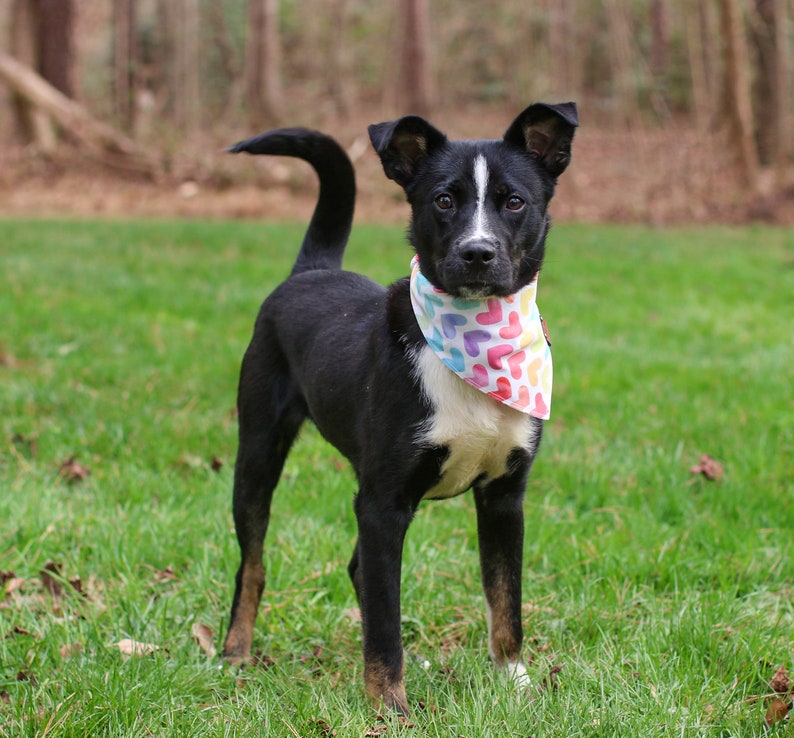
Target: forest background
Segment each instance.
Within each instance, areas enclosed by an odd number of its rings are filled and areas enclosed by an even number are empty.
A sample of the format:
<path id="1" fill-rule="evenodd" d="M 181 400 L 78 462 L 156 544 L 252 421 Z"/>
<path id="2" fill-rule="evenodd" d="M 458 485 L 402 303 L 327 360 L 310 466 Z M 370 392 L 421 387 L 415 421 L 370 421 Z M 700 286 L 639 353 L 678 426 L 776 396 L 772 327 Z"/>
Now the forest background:
<path id="1" fill-rule="evenodd" d="M 301 163 L 242 160 L 222 154 L 223 146 L 279 124 L 317 127 L 340 139 L 355 161 L 359 178 L 359 218 L 404 220 L 401 192 L 385 180 L 366 140 L 366 124 L 408 113 L 422 113 L 453 137 L 496 137 L 529 102 L 577 100 L 582 124 L 574 148 L 574 165 L 562 180 L 554 215 L 566 220 L 667 223 L 694 222 L 794 222 L 793 0 L 486 0 L 472 4 L 441 0 L 45 0 L 6 0 L 0 4 L 0 212 L 5 214 L 166 215 L 303 218 L 314 200 L 313 176 Z"/>

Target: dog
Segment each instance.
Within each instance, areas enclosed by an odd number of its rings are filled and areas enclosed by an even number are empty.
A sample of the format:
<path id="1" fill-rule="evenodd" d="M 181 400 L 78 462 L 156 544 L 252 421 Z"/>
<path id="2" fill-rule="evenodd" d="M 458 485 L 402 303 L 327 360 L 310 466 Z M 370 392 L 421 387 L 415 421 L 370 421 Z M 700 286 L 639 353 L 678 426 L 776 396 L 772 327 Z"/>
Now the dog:
<path id="1" fill-rule="evenodd" d="M 405 689 L 400 607 L 401 555 L 407 530 L 421 500 L 449 498 L 473 488 L 491 660 L 522 684 L 528 680 L 522 660 L 521 584 L 524 525 L 522 505 L 528 475 L 539 444 L 549 402 L 540 385 L 522 390 L 506 405 L 512 375 L 524 373 L 515 356 L 524 359 L 531 341 L 541 365 L 550 370 L 547 333 L 539 334 L 538 315 L 512 320 L 536 286 L 550 224 L 548 209 L 558 178 L 568 166 L 578 115 L 575 103 L 535 103 L 522 111 L 499 140 L 452 140 L 420 116 L 408 116 L 368 127 L 370 139 L 387 176 L 402 187 L 412 210 L 408 237 L 415 251 L 411 275 L 386 288 L 361 275 L 342 270 L 343 253 L 351 230 L 356 190 L 354 169 L 346 153 L 331 137 L 303 128 L 280 129 L 237 143 L 228 151 L 297 157 L 310 163 L 319 177 L 319 196 L 292 272 L 263 303 L 242 365 L 238 389 L 239 443 L 234 476 L 233 515 L 241 556 L 223 657 L 235 663 L 249 658 L 256 615 L 265 583 L 262 555 L 272 496 L 287 454 L 306 418 L 351 462 L 359 485 L 354 504 L 359 536 L 348 569 L 361 609 L 365 687 L 376 707 L 410 715 Z M 499 336 L 533 334 L 510 355 L 501 343 L 489 347 L 487 323 L 504 311 L 511 313 Z M 482 348 L 488 355 L 467 369 L 460 367 Z M 491 387 L 485 370 L 504 370 Z"/>

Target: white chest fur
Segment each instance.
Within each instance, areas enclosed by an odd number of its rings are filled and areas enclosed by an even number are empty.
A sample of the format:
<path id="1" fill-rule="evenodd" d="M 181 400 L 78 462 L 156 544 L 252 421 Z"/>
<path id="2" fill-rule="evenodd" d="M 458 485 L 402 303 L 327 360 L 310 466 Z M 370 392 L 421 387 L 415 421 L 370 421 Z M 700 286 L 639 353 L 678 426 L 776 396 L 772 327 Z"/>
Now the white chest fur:
<path id="1" fill-rule="evenodd" d="M 455 496 L 469 488 L 474 480 L 483 475 L 493 480 L 507 472 L 507 460 L 512 450 L 520 448 L 530 450 L 536 445 L 537 424 L 528 416 L 497 401 L 463 381 L 445 366 L 428 346 L 424 346 L 414 357 L 417 374 L 421 381 L 423 391 L 433 407 L 433 412 L 420 432 L 418 440 L 424 445 L 449 447 L 449 454 L 442 468 L 442 477 L 438 484 L 425 495 L 425 499 L 438 499 Z"/>

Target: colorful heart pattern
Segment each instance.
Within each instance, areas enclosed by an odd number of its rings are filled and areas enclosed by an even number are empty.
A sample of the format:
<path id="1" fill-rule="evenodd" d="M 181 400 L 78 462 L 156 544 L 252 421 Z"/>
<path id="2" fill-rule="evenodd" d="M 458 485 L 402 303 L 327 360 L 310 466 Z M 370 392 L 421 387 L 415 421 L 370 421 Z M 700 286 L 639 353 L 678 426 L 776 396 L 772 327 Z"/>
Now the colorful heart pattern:
<path id="1" fill-rule="evenodd" d="M 536 302 L 537 279 L 514 295 L 503 298 L 469 299 L 454 298 L 434 287 L 421 273 L 418 257 L 413 257 L 410 286 L 411 301 L 417 321 L 428 344 L 445 365 L 468 383 L 502 403 L 537 418 L 549 419 L 553 374 L 551 353 Z"/>

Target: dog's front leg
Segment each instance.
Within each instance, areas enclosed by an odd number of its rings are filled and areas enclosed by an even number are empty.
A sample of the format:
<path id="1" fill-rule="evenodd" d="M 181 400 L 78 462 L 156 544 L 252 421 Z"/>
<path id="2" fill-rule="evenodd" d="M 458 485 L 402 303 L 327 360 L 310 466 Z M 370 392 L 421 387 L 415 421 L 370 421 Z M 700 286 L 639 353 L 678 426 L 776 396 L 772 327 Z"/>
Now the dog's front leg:
<path id="1" fill-rule="evenodd" d="M 526 671 L 520 657 L 523 635 L 521 616 L 521 603 L 524 521 L 522 505 L 529 465 L 525 458 L 520 463 L 514 463 L 507 474 L 482 486 L 475 486 L 474 492 L 476 505 L 482 579 L 487 609 L 489 655 L 498 668 L 506 668 L 519 686 L 524 686 L 527 681 Z"/>
<path id="2" fill-rule="evenodd" d="M 393 709 L 406 716 L 410 715 L 403 680 L 404 669 L 400 617 L 401 558 L 404 540 L 414 509 L 397 504 L 391 499 L 384 505 L 381 489 L 376 493 L 363 487 L 355 499 L 355 506 L 359 535 L 351 573 L 359 597 L 362 619 L 365 686 L 377 708 Z"/>

